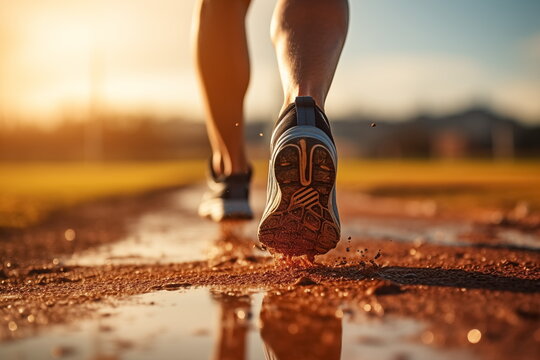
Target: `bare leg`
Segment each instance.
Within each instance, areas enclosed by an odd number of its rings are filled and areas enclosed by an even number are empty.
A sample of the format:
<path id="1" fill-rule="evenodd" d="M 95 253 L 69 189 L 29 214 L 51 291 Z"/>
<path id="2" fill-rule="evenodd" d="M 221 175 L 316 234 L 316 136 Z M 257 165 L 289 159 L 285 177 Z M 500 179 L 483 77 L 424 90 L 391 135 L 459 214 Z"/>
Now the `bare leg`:
<path id="1" fill-rule="evenodd" d="M 293 102 L 297 96 L 309 96 L 313 97 L 318 106 L 324 109 L 324 105 L 347 34 L 349 9 L 347 0 L 278 0 L 273 17 L 271 33 L 277 56 L 284 94 L 284 107 Z"/>
<path id="2" fill-rule="evenodd" d="M 243 140 L 244 130 L 243 104 L 249 81 L 249 59 L 245 29 L 245 17 L 251 0 L 199 0 L 195 11 L 194 34 L 195 58 L 205 106 L 207 130 L 212 149 L 213 161 L 212 166 L 217 174 L 229 175 L 233 173 L 246 173 L 248 168 Z"/>
<path id="3" fill-rule="evenodd" d="M 324 109 L 325 102 L 346 37 L 348 25 L 348 0 L 278 0 L 273 19 L 271 32 L 277 56 L 284 94 L 284 103 L 281 115 L 272 135 L 272 154 L 269 164 L 269 175 L 266 207 L 258 229 L 258 239 L 273 253 L 283 253 L 285 257 L 306 256 L 311 263 L 316 255 L 323 254 L 336 246 L 340 238 L 340 227 L 335 188 L 337 153 L 325 116 L 316 109 L 315 104 Z"/>

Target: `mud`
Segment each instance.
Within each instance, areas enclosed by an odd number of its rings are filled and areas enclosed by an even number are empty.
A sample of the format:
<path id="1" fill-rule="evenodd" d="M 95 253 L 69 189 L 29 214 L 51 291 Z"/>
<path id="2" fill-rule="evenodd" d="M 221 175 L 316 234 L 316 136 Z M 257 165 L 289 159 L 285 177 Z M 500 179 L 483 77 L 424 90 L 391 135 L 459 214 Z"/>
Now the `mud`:
<path id="1" fill-rule="evenodd" d="M 428 325 L 413 341 L 444 351 L 459 349 L 469 351 L 476 357 L 486 359 L 537 359 L 540 354 L 540 252 L 536 249 L 508 246 L 497 240 L 489 225 L 472 226 L 465 244 L 443 244 L 352 236 L 327 255 L 317 257 L 314 265 L 301 261 L 274 260 L 254 248 L 252 232 L 239 232 L 240 224 L 229 224 L 212 239 L 214 247 L 207 260 L 185 262 L 116 264 L 89 266 L 67 265 L 67 259 L 83 250 L 116 241 L 129 231 L 129 226 L 140 214 L 169 206 L 170 193 L 164 192 L 143 197 L 82 206 L 32 229 L 2 234 L 0 281 L 0 340 L 10 342 L 37 335 L 54 324 L 76 323 L 81 320 L 96 317 L 99 309 L 126 301 L 133 295 L 165 291 L 179 292 L 205 287 L 236 310 L 254 293 L 265 293 L 259 320 L 268 326 L 260 328 L 260 336 L 278 358 L 338 358 L 342 346 L 341 319 L 362 316 L 385 319 L 392 317 L 414 319 Z M 385 340 L 368 335 L 356 337 L 357 343 L 376 347 L 384 345 Z M 69 242 L 66 238 L 66 229 L 75 229 L 76 237 Z M 344 213 L 344 223 L 355 220 L 357 214 Z M 347 201 L 355 196 L 341 198 L 344 208 L 353 207 Z M 232 330 L 241 333 L 244 325 L 240 321 Z M 58 348 L 60 355 L 77 350 Z M 291 336 L 297 347 L 291 352 Z M 203 227 L 201 234 L 212 233 Z M 320 342 L 308 341 L 319 336 Z M 433 222 L 444 220 L 435 216 Z M 372 218 L 380 219 L 381 213 Z"/>

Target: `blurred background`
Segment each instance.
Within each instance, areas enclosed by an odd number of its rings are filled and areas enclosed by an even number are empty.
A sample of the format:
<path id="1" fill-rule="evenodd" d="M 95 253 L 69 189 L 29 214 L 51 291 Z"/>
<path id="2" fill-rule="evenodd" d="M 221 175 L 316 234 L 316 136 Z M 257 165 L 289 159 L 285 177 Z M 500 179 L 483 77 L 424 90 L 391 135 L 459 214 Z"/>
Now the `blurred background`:
<path id="1" fill-rule="evenodd" d="M 194 0 L 120 0 L 98 1 L 76 0 L 18 1 L 0 0 L 0 103 L 1 159 L 6 160 L 83 160 L 170 159 L 202 155 L 208 151 L 202 121 L 202 109 L 190 53 L 190 31 Z M 506 157 L 539 155 L 540 149 L 540 2 L 533 0 L 446 1 L 440 0 L 352 0 L 350 33 L 328 101 L 328 107 L 343 155 L 370 157 Z M 252 80 L 246 103 L 247 140 L 255 148 L 266 147 L 267 138 L 257 135 L 267 132 L 281 104 L 281 93 L 275 58 L 268 32 L 274 1 L 253 1 L 247 23 L 252 64 Z M 369 129 L 370 122 L 378 124 L 376 129 Z"/>
<path id="2" fill-rule="evenodd" d="M 85 192 L 115 193 L 121 190 L 176 184 L 183 169 L 173 162 L 206 158 L 209 153 L 203 122 L 202 108 L 190 52 L 190 32 L 194 0 L 16 0 L 0 0 L 0 184 L 5 220 L 23 196 L 35 199 L 55 187 L 65 192 L 71 189 L 78 200 Z M 540 2 L 533 0 L 351 0 L 351 21 L 349 37 L 326 105 L 343 159 L 426 159 L 430 160 L 469 159 L 536 162 L 540 151 Z M 252 79 L 246 103 L 246 140 L 254 160 L 266 158 L 272 123 L 281 105 L 281 91 L 275 58 L 269 36 L 269 27 L 274 1 L 253 0 L 247 21 L 251 57 Z M 116 190 L 93 190 L 99 185 L 108 189 L 113 185 L 95 180 L 93 176 L 109 177 L 114 169 L 118 180 Z M 134 163 L 141 161 L 163 164 L 144 171 Z M 194 161 L 193 172 L 203 174 L 203 161 Z M 143 182 L 141 173 L 156 175 Z M 86 190 L 80 189 L 87 180 Z"/>

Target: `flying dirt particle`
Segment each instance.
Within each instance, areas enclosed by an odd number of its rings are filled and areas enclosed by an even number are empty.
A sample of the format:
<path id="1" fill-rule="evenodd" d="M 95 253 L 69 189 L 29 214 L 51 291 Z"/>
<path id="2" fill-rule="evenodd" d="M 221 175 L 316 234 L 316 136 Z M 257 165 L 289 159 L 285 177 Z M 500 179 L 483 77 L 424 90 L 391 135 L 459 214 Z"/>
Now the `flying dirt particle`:
<path id="1" fill-rule="evenodd" d="M 376 127 L 377 126 L 376 123 L 372 123 L 371 122 L 370 127 Z"/>
<path id="2" fill-rule="evenodd" d="M 370 312 L 372 310 L 372 306 L 369 304 L 364 304 L 363 306 L 363 310 L 366 312 Z"/>
<path id="3" fill-rule="evenodd" d="M 27 316 L 27 321 L 30 323 L 34 323 L 35 321 L 35 316 L 31 314 Z"/>
<path id="4" fill-rule="evenodd" d="M 346 252 L 350 252 L 350 248 L 348 246 L 346 249 Z"/>
<path id="5" fill-rule="evenodd" d="M 238 310 L 236 313 L 237 318 L 241 320 L 242 320 L 246 319 L 247 315 L 247 313 L 243 310 Z"/>
<path id="6" fill-rule="evenodd" d="M 481 339 L 482 335 L 480 330 L 476 329 L 471 329 L 467 334 L 467 338 L 470 343 L 474 344 L 478 343 Z"/>
<path id="7" fill-rule="evenodd" d="M 295 281 L 293 285 L 298 286 L 304 286 L 317 285 L 318 283 L 309 277 L 303 276 L 302 277 Z"/>
<path id="8" fill-rule="evenodd" d="M 255 243 L 257 244 L 254 244 L 254 247 L 262 251 L 267 251 L 267 247 L 264 245 L 259 243 Z"/>
<path id="9" fill-rule="evenodd" d="M 235 127 L 238 127 L 239 125 L 239 123 L 237 121 L 235 124 Z"/>
<path id="10" fill-rule="evenodd" d="M 374 258 L 374 260 L 378 259 L 381 255 L 381 251 L 380 248 Z"/>
<path id="11" fill-rule="evenodd" d="M 264 135 L 261 131 L 259 134 L 260 138 L 261 137 Z"/>
<path id="12" fill-rule="evenodd" d="M 351 240 L 351 236 L 349 236 L 348 238 L 349 242 Z"/>
<path id="13" fill-rule="evenodd" d="M 75 240 L 76 236 L 76 231 L 70 228 L 68 229 L 66 229 L 64 233 L 65 240 L 70 242 L 74 240 Z"/>

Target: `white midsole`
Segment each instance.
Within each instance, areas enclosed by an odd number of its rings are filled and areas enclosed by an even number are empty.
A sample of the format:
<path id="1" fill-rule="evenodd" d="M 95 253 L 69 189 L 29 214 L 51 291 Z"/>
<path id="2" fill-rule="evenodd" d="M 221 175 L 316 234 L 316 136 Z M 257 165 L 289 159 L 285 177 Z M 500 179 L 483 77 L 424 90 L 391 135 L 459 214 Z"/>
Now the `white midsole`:
<path id="1" fill-rule="evenodd" d="M 335 168 L 337 171 L 337 152 L 335 146 L 326 133 L 316 127 L 310 126 L 296 126 L 285 131 L 280 137 L 274 147 L 271 158 L 269 162 L 269 173 L 267 191 L 267 198 L 266 207 L 260 222 L 262 224 L 267 217 L 277 209 L 281 201 L 281 192 L 275 175 L 274 166 L 277 156 L 284 146 L 294 139 L 301 138 L 312 138 L 321 141 L 329 151 L 332 160 Z M 335 183 L 330 192 L 329 203 L 328 207 L 335 224 L 339 226 L 340 223 L 335 201 L 336 197 L 335 188 Z"/>

